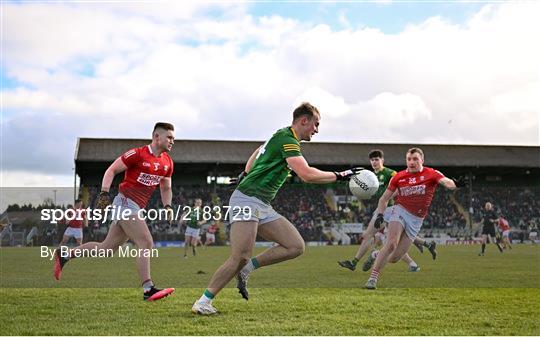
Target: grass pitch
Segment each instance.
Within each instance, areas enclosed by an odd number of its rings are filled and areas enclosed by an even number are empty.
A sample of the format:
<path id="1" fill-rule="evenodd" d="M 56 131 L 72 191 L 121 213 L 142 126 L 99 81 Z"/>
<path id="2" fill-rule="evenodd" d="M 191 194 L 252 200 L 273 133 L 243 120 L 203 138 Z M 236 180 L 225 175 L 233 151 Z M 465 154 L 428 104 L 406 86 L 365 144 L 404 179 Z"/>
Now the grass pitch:
<path id="1" fill-rule="evenodd" d="M 257 270 L 250 278 L 250 301 L 243 301 L 233 285 L 218 295 L 214 303 L 221 313 L 213 317 L 201 317 L 190 314 L 191 305 L 201 294 L 214 271 L 227 257 L 229 247 L 212 247 L 207 250 L 199 250 L 196 258 L 182 259 L 183 250 L 176 248 L 159 249 L 159 258 L 152 259 L 152 276 L 159 287 L 177 287 L 173 296 L 154 303 L 143 302 L 133 258 L 94 258 L 73 260 L 65 267 L 62 281 L 57 282 L 52 279 L 52 261 L 40 257 L 38 248 L 0 248 L 0 333 L 4 335 L 345 335 L 540 335 L 540 246 L 515 245 L 513 250 L 501 254 L 490 244 L 485 257 L 478 257 L 479 246 L 442 246 L 437 260 L 433 261 L 428 252 L 421 254 L 412 247 L 410 251 L 422 270 L 411 274 L 404 263 L 390 265 L 382 272 L 378 290 L 372 291 L 361 289 L 369 275 L 358 270 L 354 272 L 337 267 L 337 260 L 353 257 L 357 247 L 308 247 L 305 254 L 297 259 Z"/>

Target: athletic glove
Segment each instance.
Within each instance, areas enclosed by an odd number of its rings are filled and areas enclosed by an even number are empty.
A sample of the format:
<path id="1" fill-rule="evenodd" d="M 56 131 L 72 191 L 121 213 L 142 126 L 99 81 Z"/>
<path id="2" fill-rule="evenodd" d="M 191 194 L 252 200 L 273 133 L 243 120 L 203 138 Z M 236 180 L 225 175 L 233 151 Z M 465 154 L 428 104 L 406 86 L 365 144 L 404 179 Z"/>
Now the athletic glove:
<path id="1" fill-rule="evenodd" d="M 378 213 L 374 223 L 374 227 L 377 229 L 380 229 L 381 226 L 384 221 L 384 218 L 382 213 Z"/>
<path id="2" fill-rule="evenodd" d="M 457 178 L 451 178 L 454 182 L 457 188 L 461 188 L 468 187 L 469 185 L 469 179 L 466 177 L 461 176 Z"/>
<path id="3" fill-rule="evenodd" d="M 344 171 L 338 172 L 337 171 L 333 172 L 336 176 L 336 181 L 339 181 L 348 180 L 359 172 L 365 168 L 362 167 L 355 167 Z"/>
<path id="4" fill-rule="evenodd" d="M 169 205 L 165 205 L 164 208 L 166 213 L 165 214 L 165 219 L 169 225 L 172 225 L 172 223 L 174 219 L 174 212 L 172 206 L 168 204 Z"/>
<path id="5" fill-rule="evenodd" d="M 99 209 L 103 210 L 112 203 L 110 197 L 110 195 L 108 191 L 101 191 L 98 197 L 96 202 L 95 209 Z"/>
<path id="6" fill-rule="evenodd" d="M 238 177 L 230 179 L 230 181 L 229 185 L 239 185 L 242 180 L 246 175 L 247 177 L 247 172 L 243 171 L 238 175 Z"/>

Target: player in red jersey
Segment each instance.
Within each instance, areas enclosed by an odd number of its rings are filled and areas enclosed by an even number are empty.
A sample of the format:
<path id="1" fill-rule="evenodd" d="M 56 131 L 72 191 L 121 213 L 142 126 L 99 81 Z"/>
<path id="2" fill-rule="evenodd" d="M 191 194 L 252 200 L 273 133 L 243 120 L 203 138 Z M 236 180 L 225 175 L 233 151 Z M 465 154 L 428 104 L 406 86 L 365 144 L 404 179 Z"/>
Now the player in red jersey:
<path id="1" fill-rule="evenodd" d="M 85 215 L 86 213 L 78 210 L 82 210 L 82 203 L 81 199 L 76 199 L 73 207 L 74 213 L 74 218 L 71 220 L 66 220 L 67 227 L 64 233 L 60 246 L 66 245 L 70 238 L 73 237 L 76 241 L 78 246 L 82 244 L 83 234 L 83 226 L 86 227 L 88 226 L 88 220 Z"/>
<path id="2" fill-rule="evenodd" d="M 512 249 L 511 243 L 510 240 L 510 227 L 508 221 L 504 218 L 502 214 L 499 214 L 498 225 L 500 230 L 502 234 L 502 239 L 503 249 L 507 248 Z"/>
<path id="3" fill-rule="evenodd" d="M 379 252 L 375 252 L 376 258 L 370 277 L 364 287 L 375 290 L 379 274 L 387 262 L 395 263 L 400 260 L 407 251 L 420 231 L 423 220 L 427 213 L 437 186 L 441 185 L 448 189 L 453 190 L 465 185 L 462 181 L 447 178 L 440 172 L 434 169 L 423 166 L 424 160 L 424 155 L 422 150 L 418 148 L 412 148 L 407 151 L 406 157 L 407 169 L 399 172 L 392 179 L 387 189 L 381 197 L 375 211 L 376 217 L 375 222 L 380 225 L 384 220 L 383 216 L 389 200 L 394 197 L 395 204 L 391 211 L 388 228 L 388 235 L 386 243 Z"/>
<path id="4" fill-rule="evenodd" d="M 215 243 L 215 234 L 217 230 L 217 226 L 214 221 L 208 228 L 206 232 L 206 236 L 204 245 L 205 247 L 205 248 L 214 243 Z"/>
<path id="5" fill-rule="evenodd" d="M 101 192 L 98 198 L 96 208 L 105 208 L 110 205 L 109 190 L 115 175 L 125 171 L 124 180 L 119 186 L 119 193 L 114 199 L 113 206 L 129 215 L 121 219 L 117 218 L 112 221 L 107 236 L 103 242 L 89 242 L 73 249 L 64 254 L 58 248 L 55 252 L 55 260 L 54 275 L 56 279 L 60 279 L 63 266 L 73 257 L 89 255 L 90 250 L 106 251 L 110 250 L 115 251 L 129 239 L 135 243 L 139 249 L 148 252 L 153 248 L 153 239 L 144 219 L 137 216 L 139 210 L 145 208 L 155 188 L 159 185 L 163 204 L 169 221 L 172 220 L 172 186 L 171 178 L 173 171 L 173 162 L 168 154 L 171 150 L 174 143 L 174 125 L 167 123 L 156 123 L 152 135 L 152 143 L 143 147 L 131 149 L 115 160 L 105 173 L 102 182 Z M 140 254 L 136 258 L 137 267 L 144 292 L 143 299 L 149 301 L 158 300 L 172 293 L 175 288 L 159 289 L 155 287 L 150 275 L 150 257 L 146 254 Z"/>

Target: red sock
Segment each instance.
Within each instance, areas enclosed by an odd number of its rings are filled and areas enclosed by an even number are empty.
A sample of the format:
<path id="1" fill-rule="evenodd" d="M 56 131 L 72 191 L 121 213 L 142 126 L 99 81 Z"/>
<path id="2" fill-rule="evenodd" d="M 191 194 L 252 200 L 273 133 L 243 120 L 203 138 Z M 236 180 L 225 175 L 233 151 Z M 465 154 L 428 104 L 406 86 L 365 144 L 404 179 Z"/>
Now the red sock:
<path id="1" fill-rule="evenodd" d="M 378 280 L 379 275 L 379 271 L 376 269 L 372 269 L 372 271 L 370 277 L 370 278 Z"/>

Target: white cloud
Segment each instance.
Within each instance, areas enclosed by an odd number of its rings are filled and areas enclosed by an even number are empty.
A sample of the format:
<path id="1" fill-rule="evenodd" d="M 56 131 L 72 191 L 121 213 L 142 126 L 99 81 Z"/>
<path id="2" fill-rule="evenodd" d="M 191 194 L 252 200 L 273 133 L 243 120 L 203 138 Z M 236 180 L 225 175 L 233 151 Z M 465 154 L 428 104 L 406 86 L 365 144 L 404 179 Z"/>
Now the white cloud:
<path id="1" fill-rule="evenodd" d="M 304 102 L 309 102 L 317 107 L 321 114 L 322 115 L 327 116 L 331 118 L 338 118 L 348 113 L 350 108 L 344 101 L 343 97 L 337 97 L 318 87 L 311 87 L 302 93 L 296 100 L 294 105 L 295 107 Z"/>
<path id="2" fill-rule="evenodd" d="M 430 120 L 432 115 L 431 111 L 427 107 L 424 102 L 420 97 L 409 93 L 397 95 L 392 93 L 384 92 L 376 96 L 371 100 L 365 103 L 362 109 L 368 112 L 375 112 L 368 117 L 373 119 L 382 126 L 394 127 L 398 127 L 402 126 L 406 127 L 419 119 Z"/>
<path id="3" fill-rule="evenodd" d="M 297 20 L 278 16 L 256 17 L 247 13 L 245 4 L 182 4 L 171 7 L 148 4 L 77 5 L 69 4 L 42 5 L 27 3 L 4 6 L 3 36 L 4 58 L 7 75 L 23 83 L 25 87 L 4 90 L 3 150 L 8 170 L 24 170 L 32 165 L 46 172 L 70 172 L 76 137 L 147 137 L 152 124 L 158 120 L 168 120 L 177 125 L 178 138 L 243 139 L 265 139 L 276 129 L 290 123 L 293 104 L 308 99 L 322 110 L 321 131 L 314 140 L 425 143 L 540 144 L 538 136 L 540 103 L 540 48 L 535 41 L 540 34 L 539 5 L 529 3 L 487 5 L 463 25 L 452 24 L 441 17 L 434 17 L 396 34 L 386 34 L 375 27 L 334 29 L 326 25 L 310 26 Z M 33 161 L 19 155 L 21 147 Z"/>

